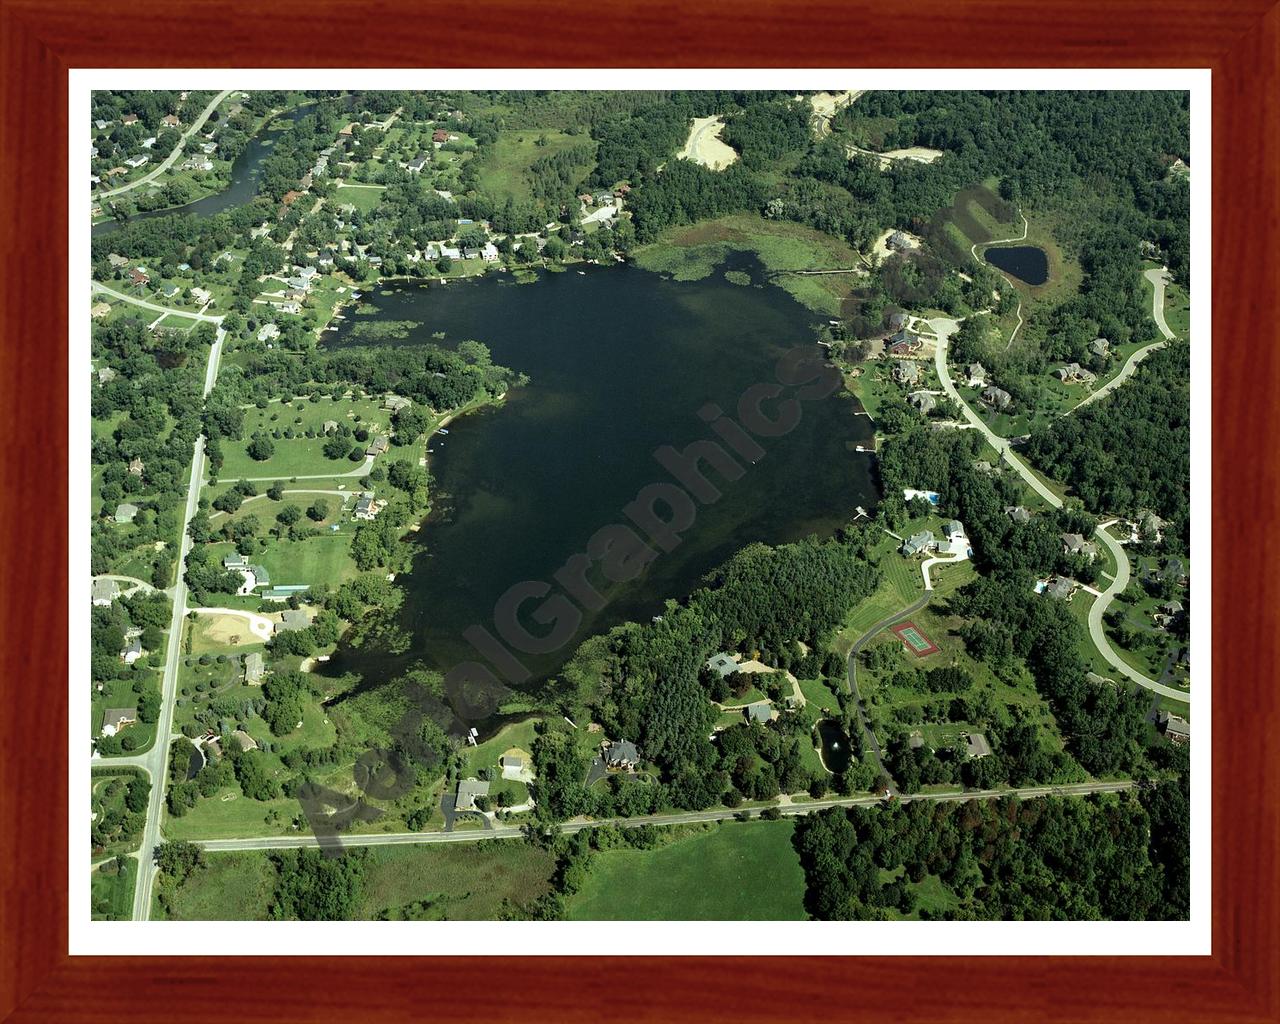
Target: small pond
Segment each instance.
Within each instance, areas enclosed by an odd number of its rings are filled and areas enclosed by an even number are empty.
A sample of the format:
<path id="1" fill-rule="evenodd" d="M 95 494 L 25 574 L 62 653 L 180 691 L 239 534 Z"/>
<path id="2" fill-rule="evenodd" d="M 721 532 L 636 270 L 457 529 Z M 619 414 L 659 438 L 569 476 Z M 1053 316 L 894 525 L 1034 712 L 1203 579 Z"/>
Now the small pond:
<path id="1" fill-rule="evenodd" d="M 816 728 L 819 739 L 819 747 L 822 760 L 827 769 L 836 774 L 842 773 L 850 764 L 852 751 L 851 741 L 838 720 L 828 718 L 818 722 Z"/>
<path id="2" fill-rule="evenodd" d="M 1047 255 L 1043 249 L 1033 246 L 1013 246 L 987 248 L 983 255 L 988 263 L 1029 285 L 1037 286 L 1045 283 L 1048 279 L 1048 262 Z"/>

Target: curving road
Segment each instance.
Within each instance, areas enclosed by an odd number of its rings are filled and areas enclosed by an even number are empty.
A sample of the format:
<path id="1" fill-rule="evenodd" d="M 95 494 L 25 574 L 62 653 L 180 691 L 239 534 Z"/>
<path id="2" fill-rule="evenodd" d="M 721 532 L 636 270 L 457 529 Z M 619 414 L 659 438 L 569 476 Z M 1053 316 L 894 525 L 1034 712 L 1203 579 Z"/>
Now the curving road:
<path id="1" fill-rule="evenodd" d="M 1114 520 L 1098 525 L 1094 535 L 1105 544 L 1114 557 L 1118 567 L 1116 575 L 1107 589 L 1094 599 L 1088 614 L 1088 627 L 1092 641 L 1104 658 L 1119 672 L 1142 687 L 1167 698 L 1190 704 L 1191 697 L 1189 692 L 1164 685 L 1146 676 L 1132 667 L 1117 654 L 1107 638 L 1103 624 L 1103 617 L 1114 598 L 1125 590 L 1130 580 L 1129 563 L 1121 545 L 1107 532 L 1107 527 L 1113 524 Z"/>
<path id="2" fill-rule="evenodd" d="M 1043 786 L 1012 789 L 901 795 L 895 798 L 903 803 L 919 801 L 938 802 L 962 802 L 1010 797 L 1029 799 L 1050 796 L 1084 796 L 1094 793 L 1124 792 L 1136 788 L 1138 783 L 1128 780 L 1053 786 Z M 373 833 L 362 835 L 343 835 L 338 838 L 342 846 L 415 845 L 480 841 L 495 839 L 518 839 L 524 836 L 523 826 L 507 826 L 458 832 Z M 606 825 L 629 828 L 732 820 L 742 813 L 753 814 L 764 808 L 750 808 L 741 810 L 712 810 L 587 821 L 561 822 L 559 831 L 566 834 Z M 194 840 L 205 851 L 263 850 L 320 846 L 316 836 L 309 834 L 240 839 Z M 884 801 L 883 795 L 856 796 L 807 801 L 803 803 L 774 805 L 783 816 L 798 816 L 833 807 L 873 806 Z"/>
<path id="3" fill-rule="evenodd" d="M 205 109 L 182 135 L 173 150 L 166 159 L 151 172 L 138 180 L 111 190 L 97 193 L 94 198 L 101 200 L 124 193 L 152 181 L 168 170 L 183 152 L 183 148 L 188 139 L 203 126 L 216 107 L 230 94 L 231 90 L 224 90 L 216 95 Z"/>
<path id="4" fill-rule="evenodd" d="M 218 324 L 224 318 L 220 315 L 213 315 L 176 309 L 160 305 L 128 295 L 107 286 L 97 281 L 91 281 L 92 292 L 107 294 L 114 298 L 138 307 L 165 314 Z"/>
<path id="5" fill-rule="evenodd" d="M 949 372 L 946 355 L 949 338 L 958 330 L 959 322 L 948 318 L 936 318 L 926 321 L 936 335 L 935 354 L 935 368 L 944 391 L 958 406 L 966 419 L 976 429 L 980 430 L 1005 463 L 1015 470 L 1035 492 L 1054 508 L 1062 508 L 1063 501 L 1033 473 L 1012 450 L 1011 441 L 994 433 L 971 408 L 957 390 Z"/>
<path id="6" fill-rule="evenodd" d="M 1164 316 L 1164 304 L 1165 288 L 1170 276 L 1166 267 L 1145 271 L 1143 277 L 1153 285 L 1152 310 L 1152 317 L 1165 340 L 1154 342 L 1132 353 L 1116 376 L 1099 389 L 1080 401 L 1073 409 L 1078 409 L 1098 400 L 1117 388 L 1132 376 L 1141 362 L 1150 354 L 1165 347 L 1175 336 L 1168 326 Z"/>

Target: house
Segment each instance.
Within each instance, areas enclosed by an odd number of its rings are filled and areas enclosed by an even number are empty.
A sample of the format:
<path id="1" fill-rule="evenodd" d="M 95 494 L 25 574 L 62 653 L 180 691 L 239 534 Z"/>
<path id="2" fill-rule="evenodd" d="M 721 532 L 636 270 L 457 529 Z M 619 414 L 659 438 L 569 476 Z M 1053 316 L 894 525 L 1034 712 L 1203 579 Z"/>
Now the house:
<path id="1" fill-rule="evenodd" d="M 211 301 L 212 297 L 211 293 L 206 289 L 198 287 L 192 287 L 190 290 L 192 298 L 202 306 L 207 304 Z"/>
<path id="2" fill-rule="evenodd" d="M 271 583 L 269 572 L 264 566 L 258 565 L 250 565 L 249 570 L 255 579 L 254 587 L 270 587 Z"/>
<path id="3" fill-rule="evenodd" d="M 224 556 L 223 561 L 223 566 L 224 570 L 235 571 L 245 570 L 249 569 L 249 562 L 246 556 L 236 553 L 236 554 Z"/>
<path id="4" fill-rule="evenodd" d="M 116 580 L 110 579 L 95 579 L 92 584 L 91 593 L 92 605 L 105 607 L 110 606 L 119 594 L 119 586 Z"/>
<path id="5" fill-rule="evenodd" d="M 141 287 L 149 283 L 150 279 L 148 274 L 143 270 L 139 268 L 135 268 L 130 271 L 130 283 L 137 287 Z"/>
<path id="6" fill-rule="evenodd" d="M 432 142 L 438 144 L 442 144 L 449 141 L 449 133 L 442 129 L 436 129 L 432 135 Z"/>
<path id="7" fill-rule="evenodd" d="M 142 147 L 149 150 L 153 148 L 157 140 L 156 137 L 150 137 L 143 140 Z"/>
<path id="8" fill-rule="evenodd" d="M 1142 513 L 1139 517 L 1137 526 L 1142 537 L 1158 542 L 1162 539 L 1162 533 L 1165 523 L 1157 514 L 1149 510 Z"/>
<path id="9" fill-rule="evenodd" d="M 372 492 L 365 492 L 356 503 L 352 514 L 354 519 L 369 521 L 373 521 L 388 502 L 374 498 Z"/>
<path id="10" fill-rule="evenodd" d="M 886 340 L 886 351 L 891 355 L 897 356 L 911 353 L 917 351 L 921 346 L 920 336 L 903 328 Z"/>
<path id="11" fill-rule="evenodd" d="M 967 374 L 969 386 L 974 387 L 981 387 L 985 385 L 986 375 L 987 372 L 980 362 L 975 362 L 967 367 Z"/>
<path id="12" fill-rule="evenodd" d="M 936 400 L 934 396 L 928 392 L 924 391 L 917 391 L 908 395 L 907 401 L 922 413 L 926 415 L 936 407 Z"/>
<path id="13" fill-rule="evenodd" d="M 1029 512 L 1024 506 L 1007 506 L 1004 511 L 1014 523 L 1023 524 L 1028 523 L 1031 517 Z"/>
<path id="14" fill-rule="evenodd" d="M 217 143 L 213 141 L 202 144 L 200 147 L 201 152 L 207 156 L 213 154 L 217 148 Z"/>
<path id="15" fill-rule="evenodd" d="M 1096 376 L 1090 371 L 1082 367 L 1078 363 L 1074 362 L 1056 370 L 1055 375 L 1062 382 L 1067 384 L 1074 383 L 1091 384 L 1096 381 Z"/>
<path id="16" fill-rule="evenodd" d="M 356 122 L 350 122 L 338 131 L 338 135 L 342 137 L 350 137 L 353 135 L 353 131 L 356 126 Z"/>
<path id="17" fill-rule="evenodd" d="M 1108 339 L 1101 337 L 1097 337 L 1091 342 L 1089 348 L 1094 355 L 1105 358 L 1109 353 L 1110 343 Z"/>
<path id="18" fill-rule="evenodd" d="M 910 320 L 910 315 L 903 311 L 899 311 L 890 315 L 888 322 L 890 331 L 896 332 L 906 328 Z"/>
<path id="19" fill-rule="evenodd" d="M 610 768 L 631 769 L 638 765 L 640 759 L 635 744 L 630 741 L 621 740 L 610 743 L 604 753 L 604 761 Z"/>
<path id="20" fill-rule="evenodd" d="M 111 267 L 118 269 L 122 268 L 130 263 L 130 258 L 116 253 L 110 253 L 107 258 Z"/>
<path id="21" fill-rule="evenodd" d="M 114 517 L 115 522 L 119 524 L 132 523 L 136 517 L 139 511 L 138 506 L 127 502 L 118 504 Z"/>
<path id="22" fill-rule="evenodd" d="M 104 710 L 101 728 L 101 736 L 111 736 L 116 734 L 125 727 L 137 721 L 137 707 L 128 708 L 116 708 Z"/>
<path id="23" fill-rule="evenodd" d="M 999 473 L 996 467 L 986 460 L 975 460 L 972 464 L 972 468 L 977 472 L 989 476 Z"/>
<path id="24" fill-rule="evenodd" d="M 104 385 L 111 382 L 116 378 L 117 374 L 115 370 L 109 367 L 102 367 L 97 370 L 97 378 L 99 383 Z"/>
<path id="25" fill-rule="evenodd" d="M 721 652 L 714 655 L 706 661 L 705 666 L 710 670 L 715 673 L 722 679 L 738 671 L 738 662 L 729 654 Z"/>
<path id="26" fill-rule="evenodd" d="M 231 570 L 239 573 L 242 577 L 242 581 L 236 591 L 237 596 L 251 596 L 259 584 L 254 571 L 254 567 L 245 565 Z"/>
<path id="27" fill-rule="evenodd" d="M 1064 553 L 1072 555 L 1084 556 L 1091 560 L 1097 557 L 1097 545 L 1087 539 L 1083 535 L 1072 533 L 1062 533 L 1061 538 Z"/>
<path id="28" fill-rule="evenodd" d="M 386 452 L 389 447 L 389 439 L 385 436 L 379 435 L 372 439 L 366 451 L 366 457 L 375 457 Z"/>
<path id="29" fill-rule="evenodd" d="M 487 242 L 481 249 L 481 257 L 484 262 L 496 262 L 499 257 L 499 251 L 495 245 L 491 242 Z"/>
<path id="30" fill-rule="evenodd" d="M 91 307 L 91 318 L 96 319 L 100 319 L 110 314 L 112 306 L 108 303 L 100 300 Z M 113 377 L 114 377 L 114 371 L 107 368 Z M 101 383 L 101 371 L 99 371 Z"/>
<path id="31" fill-rule="evenodd" d="M 394 413 L 411 406 L 412 402 L 407 398 L 393 394 L 387 394 L 384 399 L 383 409 Z"/>
<path id="32" fill-rule="evenodd" d="M 989 386 L 982 391 L 981 397 L 984 402 L 996 409 L 1002 411 L 1008 409 L 1012 403 L 1012 399 L 1009 393 L 1000 388 L 993 386 Z"/>
<path id="33" fill-rule="evenodd" d="M 94 121 L 95 128 L 99 131 L 105 130 L 112 122 L 107 120 L 98 119 Z"/>
<path id="34" fill-rule="evenodd" d="M 339 425 L 338 421 L 332 420 L 326 420 L 323 424 L 322 433 L 326 434 L 334 433 L 339 429 Z"/>
<path id="35" fill-rule="evenodd" d="M 313 176 L 309 170 L 300 179 L 299 183 L 302 190 L 309 190 L 313 183 Z"/>
<path id="36" fill-rule="evenodd" d="M 170 114 L 161 119 L 162 124 L 169 127 L 176 127 L 180 125 L 180 120 L 176 115 Z"/>
<path id="37" fill-rule="evenodd" d="M 960 738 L 965 744 L 966 758 L 971 759 L 984 757 L 992 755 L 992 750 L 984 734 L 977 732 L 962 734 Z"/>
<path id="38" fill-rule="evenodd" d="M 473 246 L 467 246 L 462 249 L 463 259 L 470 260 L 479 258 L 481 254 L 481 249 Z"/>
<path id="39" fill-rule="evenodd" d="M 183 162 L 182 167 L 184 169 L 200 171 L 210 171 L 213 167 L 212 161 L 205 157 L 201 156 L 192 156 Z"/>
<path id="40" fill-rule="evenodd" d="M 407 164 L 407 170 L 412 173 L 420 173 L 424 168 L 428 162 L 429 157 L 425 154 L 421 154 Z"/>
<path id="41" fill-rule="evenodd" d="M 943 526 L 943 531 L 948 541 L 952 551 L 962 551 L 968 548 L 969 542 L 963 524 L 958 520 L 953 519 Z"/>
<path id="42" fill-rule="evenodd" d="M 120 654 L 122 660 L 126 665 L 131 665 L 144 655 L 144 651 L 141 641 L 140 635 L 136 635 L 127 639 L 125 645 Z"/>
<path id="43" fill-rule="evenodd" d="M 139 119 L 137 115 L 133 113 L 127 113 L 122 116 L 122 124 L 127 125 L 131 125 L 137 123 Z"/>
<path id="44" fill-rule="evenodd" d="M 626 183 L 621 183 L 616 187 L 615 192 L 620 196 L 626 196 L 631 190 L 631 186 Z"/>
<path id="45" fill-rule="evenodd" d="M 237 729 L 231 733 L 232 738 L 236 741 L 239 747 L 242 752 L 250 750 L 258 749 L 258 744 L 247 732 Z"/>
<path id="46" fill-rule="evenodd" d="M 934 550 L 938 544 L 932 531 L 926 530 L 916 533 L 904 542 L 900 550 L 903 555 L 910 557 L 920 553 Z"/>
<path id="47" fill-rule="evenodd" d="M 920 370 L 916 363 L 900 360 L 895 367 L 893 371 L 893 378 L 901 383 L 912 384 L 918 383 L 920 376 Z"/>
<path id="48" fill-rule="evenodd" d="M 285 291 L 284 297 L 291 302 L 298 302 L 306 298 L 307 292 L 302 289 L 291 288 Z"/>
<path id="49" fill-rule="evenodd" d="M 281 313 L 293 315 L 300 313 L 301 307 L 297 301 L 289 301 L 277 305 L 276 308 Z"/>
<path id="50" fill-rule="evenodd" d="M 900 231 L 894 231 L 886 241 L 887 248 L 896 251 L 903 251 L 911 249 L 913 247 L 911 242 L 907 235 Z"/>
<path id="51" fill-rule="evenodd" d="M 145 469 L 145 462 L 139 457 L 135 457 L 128 463 L 128 472 L 132 475 L 141 477 Z"/>
<path id="52" fill-rule="evenodd" d="M 302 276 L 294 276 L 287 279 L 285 283 L 288 289 L 298 293 L 297 297 L 304 297 L 311 285 L 310 279 Z"/>
<path id="53" fill-rule="evenodd" d="M 1074 582 L 1064 577 L 1057 577 L 1049 583 L 1044 589 L 1044 593 L 1051 598 L 1058 600 L 1069 600 L 1074 590 Z"/>
<path id="54" fill-rule="evenodd" d="M 267 341 L 280 337 L 280 329 L 273 323 L 269 323 L 262 326 L 258 332 L 257 337 L 258 341 Z"/>
<path id="55" fill-rule="evenodd" d="M 170 285 L 161 290 L 164 298 L 169 299 L 175 299 L 180 293 L 180 288 L 176 285 Z"/>
<path id="56" fill-rule="evenodd" d="M 583 204 L 588 206 L 593 204 L 593 198 L 591 194 L 584 193 L 579 195 L 577 198 Z"/>
<path id="57" fill-rule="evenodd" d="M 1189 722 L 1181 717 L 1175 716 L 1166 711 L 1159 714 L 1158 724 L 1168 739 L 1173 743 L 1184 744 L 1189 743 L 1190 733 Z"/>
<path id="58" fill-rule="evenodd" d="M 1163 580 L 1170 580 L 1180 585 L 1185 584 L 1188 579 L 1183 561 L 1179 557 L 1170 556 L 1165 562 L 1159 573 L 1159 578 Z"/>
<path id="59" fill-rule="evenodd" d="M 307 614 L 301 610 L 287 609 L 281 613 L 281 621 L 275 624 L 273 632 L 277 633 L 302 630 L 311 625 Z"/>
<path id="60" fill-rule="evenodd" d="M 290 206 L 304 194 L 297 190 L 288 190 L 283 196 L 281 202 L 282 206 L 286 207 Z"/>
<path id="61" fill-rule="evenodd" d="M 258 652 L 253 652 L 245 656 L 244 663 L 244 677 L 246 684 L 252 685 L 259 684 L 264 674 L 264 663 L 262 654 Z"/>
<path id="62" fill-rule="evenodd" d="M 128 166 L 136 169 L 144 165 L 149 162 L 149 155 L 139 155 L 123 161 Z"/>
<path id="63" fill-rule="evenodd" d="M 1160 605 L 1160 610 L 1165 617 L 1166 621 L 1170 621 L 1179 615 L 1183 614 L 1185 610 L 1181 601 L 1173 600 Z"/>
<path id="64" fill-rule="evenodd" d="M 458 812 L 474 812 L 480 810 L 476 805 L 476 799 L 480 797 L 487 797 L 490 785 L 488 781 L 471 778 L 459 781 L 456 794 L 454 808 Z"/>
<path id="65" fill-rule="evenodd" d="M 771 705 L 767 702 L 761 702 L 749 705 L 745 709 L 746 718 L 748 722 L 757 722 L 763 724 L 769 723 L 774 718 L 774 711 Z"/>
<path id="66" fill-rule="evenodd" d="M 524 769 L 524 759 L 520 756 L 507 754 L 501 757 L 499 764 L 504 778 L 509 779 L 517 779 L 522 773 Z"/>

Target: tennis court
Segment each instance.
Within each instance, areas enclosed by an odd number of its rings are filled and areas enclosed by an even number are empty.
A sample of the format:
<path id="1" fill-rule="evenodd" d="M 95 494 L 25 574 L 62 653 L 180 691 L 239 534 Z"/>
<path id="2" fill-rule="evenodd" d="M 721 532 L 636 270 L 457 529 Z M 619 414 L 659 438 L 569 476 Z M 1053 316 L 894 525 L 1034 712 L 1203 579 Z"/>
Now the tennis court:
<path id="1" fill-rule="evenodd" d="M 912 622 L 908 621 L 891 627 L 891 631 L 899 638 L 908 649 L 918 657 L 922 657 L 933 653 L 937 653 L 940 649 L 925 635 L 921 629 Z"/>

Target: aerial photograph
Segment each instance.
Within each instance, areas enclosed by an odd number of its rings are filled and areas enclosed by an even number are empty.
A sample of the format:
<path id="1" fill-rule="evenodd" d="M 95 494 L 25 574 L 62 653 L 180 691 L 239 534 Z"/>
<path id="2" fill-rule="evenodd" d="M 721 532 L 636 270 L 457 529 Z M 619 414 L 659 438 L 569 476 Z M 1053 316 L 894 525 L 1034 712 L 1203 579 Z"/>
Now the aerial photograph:
<path id="1" fill-rule="evenodd" d="M 72 703 L 92 705 L 71 801 L 91 795 L 90 914 L 93 921 L 1188 921 L 1191 902 L 1191 101 L 1187 91 L 361 90 L 331 90 L 95 90 L 71 147 L 91 146 L 88 353 L 72 359 L 89 417 L 89 554 L 70 570 L 90 590 L 88 679 L 72 678 Z"/>

